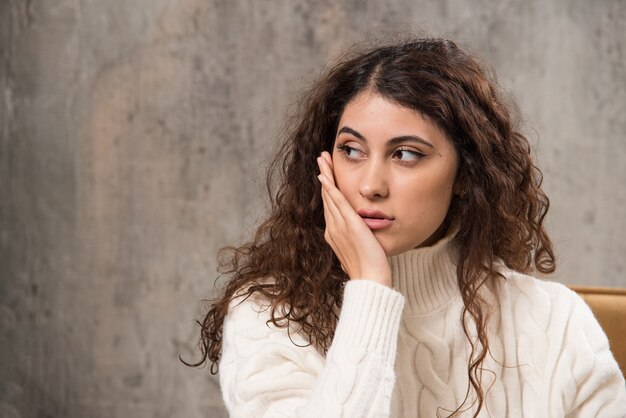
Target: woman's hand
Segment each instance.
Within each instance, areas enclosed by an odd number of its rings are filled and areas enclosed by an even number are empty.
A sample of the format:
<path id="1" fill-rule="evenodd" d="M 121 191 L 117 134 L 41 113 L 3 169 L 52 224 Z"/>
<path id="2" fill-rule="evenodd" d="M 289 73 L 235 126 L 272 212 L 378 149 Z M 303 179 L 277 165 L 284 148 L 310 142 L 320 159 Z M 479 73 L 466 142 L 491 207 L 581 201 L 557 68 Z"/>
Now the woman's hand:
<path id="1" fill-rule="evenodd" d="M 324 151 L 317 161 L 321 173 L 318 178 L 322 184 L 321 192 L 323 201 L 326 226 L 324 237 L 337 256 L 344 270 L 351 279 L 365 279 L 391 287 L 391 273 L 385 252 L 367 225 L 353 208 L 339 189 L 335 186 L 331 155 Z"/>

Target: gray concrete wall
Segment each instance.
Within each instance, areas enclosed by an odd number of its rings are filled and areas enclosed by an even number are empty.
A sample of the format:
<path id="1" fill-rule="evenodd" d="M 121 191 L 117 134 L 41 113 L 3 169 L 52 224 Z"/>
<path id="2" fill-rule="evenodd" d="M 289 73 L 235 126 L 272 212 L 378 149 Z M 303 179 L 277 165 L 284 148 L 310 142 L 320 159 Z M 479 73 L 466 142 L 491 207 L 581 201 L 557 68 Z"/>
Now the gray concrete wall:
<path id="1" fill-rule="evenodd" d="M 335 1 L 169 0 L 3 0 L 0 7 L 0 417 L 225 417 L 217 382 L 207 369 L 190 369 L 177 362 L 178 353 L 190 358 L 198 335 L 193 321 L 203 312 L 199 299 L 210 297 L 216 267 L 215 250 L 247 234 L 261 215 L 264 204 L 263 174 L 285 111 L 299 87 L 344 46 L 378 30 L 416 29 L 457 38 L 493 65 L 504 88 L 516 97 L 528 121 L 528 128 L 553 206 L 548 221 L 561 260 L 556 279 L 565 282 L 625 287 L 626 171 L 626 2 L 620 0 L 486 1 L 440 0 Z"/>

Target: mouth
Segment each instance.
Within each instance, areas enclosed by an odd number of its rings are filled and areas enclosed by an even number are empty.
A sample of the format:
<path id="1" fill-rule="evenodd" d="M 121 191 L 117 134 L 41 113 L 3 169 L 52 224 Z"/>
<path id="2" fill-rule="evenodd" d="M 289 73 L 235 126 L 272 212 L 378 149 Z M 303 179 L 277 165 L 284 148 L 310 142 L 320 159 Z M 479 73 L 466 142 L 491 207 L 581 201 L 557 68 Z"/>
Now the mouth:
<path id="1" fill-rule="evenodd" d="M 392 220 L 395 218 L 377 210 L 361 209 L 357 212 L 362 218 L 367 219 L 367 218 L 372 219 L 379 219 Z"/>
<path id="2" fill-rule="evenodd" d="M 382 212 L 374 210 L 361 209 L 357 212 L 362 218 L 367 225 L 371 230 L 378 230 L 386 228 L 390 226 L 395 218 L 388 215 Z"/>

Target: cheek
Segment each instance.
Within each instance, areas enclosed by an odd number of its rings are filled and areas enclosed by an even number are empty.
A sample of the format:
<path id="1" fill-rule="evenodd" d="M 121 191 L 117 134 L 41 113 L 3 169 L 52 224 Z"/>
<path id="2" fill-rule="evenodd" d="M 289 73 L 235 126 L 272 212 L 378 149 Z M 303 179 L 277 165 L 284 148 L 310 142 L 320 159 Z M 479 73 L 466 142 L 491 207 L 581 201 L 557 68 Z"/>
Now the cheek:
<path id="1" fill-rule="evenodd" d="M 356 203 L 355 200 L 358 193 L 358 186 L 356 179 L 358 178 L 350 169 L 349 163 L 333 160 L 333 173 L 336 187 L 340 190 L 349 203 L 354 208 Z"/>
<path id="2" fill-rule="evenodd" d="M 405 197 L 405 206 L 408 210 L 409 206 L 422 215 L 429 213 L 435 216 L 442 215 L 437 212 L 446 212 L 452 198 L 453 184 L 454 179 L 453 174 L 447 173 L 438 174 L 434 173 L 432 175 L 422 176 L 404 181 L 398 184 L 398 190 L 402 190 Z"/>

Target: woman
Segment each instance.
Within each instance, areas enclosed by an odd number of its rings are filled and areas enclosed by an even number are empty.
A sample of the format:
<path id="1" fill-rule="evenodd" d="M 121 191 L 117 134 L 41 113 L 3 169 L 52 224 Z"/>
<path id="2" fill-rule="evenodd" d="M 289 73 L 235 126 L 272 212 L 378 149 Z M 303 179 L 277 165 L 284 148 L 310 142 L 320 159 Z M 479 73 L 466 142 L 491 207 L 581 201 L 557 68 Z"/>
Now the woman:
<path id="1" fill-rule="evenodd" d="M 226 406 L 232 417 L 433 417 L 437 416 L 616 417 L 625 415 L 626 396 L 623 378 L 610 351 L 606 336 L 582 299 L 562 285 L 533 278 L 527 273 L 555 271 L 555 256 L 542 222 L 550 204 L 540 187 L 541 173 L 531 160 L 529 143 L 514 125 L 509 109 L 479 64 L 452 41 L 436 39 L 421 39 L 357 52 L 339 61 L 307 92 L 273 166 L 283 174 L 268 218 L 259 228 L 252 241 L 233 250 L 225 272 L 233 276 L 202 322 L 203 360 L 219 366 L 221 386 Z"/>

